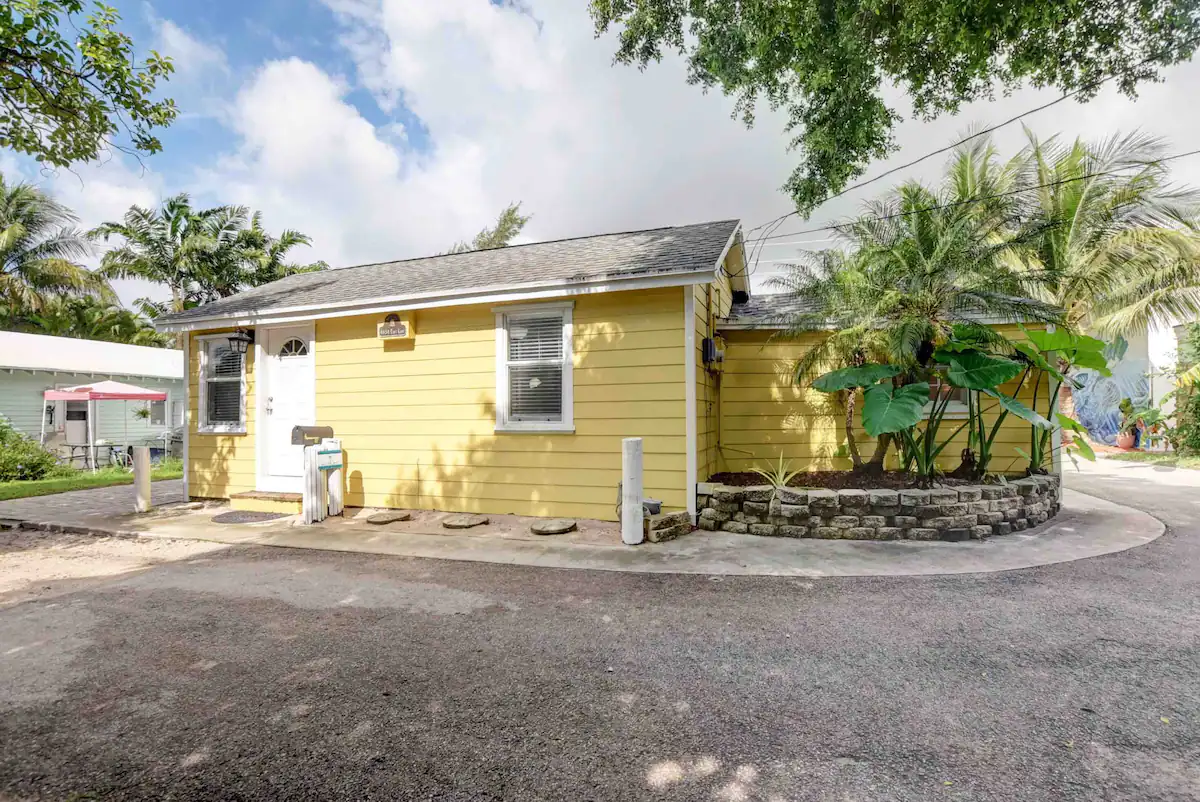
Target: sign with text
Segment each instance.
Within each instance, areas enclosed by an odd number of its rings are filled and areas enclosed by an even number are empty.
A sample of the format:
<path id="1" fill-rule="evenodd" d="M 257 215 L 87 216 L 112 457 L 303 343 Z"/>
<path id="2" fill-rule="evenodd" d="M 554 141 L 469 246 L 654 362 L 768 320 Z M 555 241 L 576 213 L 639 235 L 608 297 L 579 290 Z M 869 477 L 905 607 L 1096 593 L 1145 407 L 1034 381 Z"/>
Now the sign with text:
<path id="1" fill-rule="evenodd" d="M 389 314 L 382 323 L 377 324 L 377 338 L 382 339 L 411 339 L 414 335 L 411 320 L 395 314 Z"/>

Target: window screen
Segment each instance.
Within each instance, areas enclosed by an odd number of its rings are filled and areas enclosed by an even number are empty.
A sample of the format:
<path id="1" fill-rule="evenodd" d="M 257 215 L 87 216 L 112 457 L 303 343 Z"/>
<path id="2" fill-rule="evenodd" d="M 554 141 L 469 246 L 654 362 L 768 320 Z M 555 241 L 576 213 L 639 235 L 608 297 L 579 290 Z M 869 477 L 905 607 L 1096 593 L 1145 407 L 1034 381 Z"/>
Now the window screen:
<path id="1" fill-rule="evenodd" d="M 563 317 L 560 313 L 531 315 L 510 316 L 506 319 L 508 388 L 509 394 L 509 420 L 514 421 L 543 422 L 559 422 L 563 421 L 564 375 L 564 352 Z"/>
<path id="2" fill-rule="evenodd" d="M 150 424 L 154 426 L 163 426 L 166 422 L 166 400 L 162 401 L 151 401 L 149 406 L 150 414 Z"/>
<path id="3" fill-rule="evenodd" d="M 233 352 L 224 338 L 205 341 L 205 352 L 204 383 L 205 395 L 204 424 L 211 426 L 242 426 L 242 377 L 243 355 Z"/>

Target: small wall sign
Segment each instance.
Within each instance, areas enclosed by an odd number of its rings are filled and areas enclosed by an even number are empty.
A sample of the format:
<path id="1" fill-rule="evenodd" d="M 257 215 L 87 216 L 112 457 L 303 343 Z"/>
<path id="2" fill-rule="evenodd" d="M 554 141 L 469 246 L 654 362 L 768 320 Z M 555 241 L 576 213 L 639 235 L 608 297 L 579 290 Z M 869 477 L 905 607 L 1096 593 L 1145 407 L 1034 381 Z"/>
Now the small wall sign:
<path id="1" fill-rule="evenodd" d="M 382 339 L 409 339 L 415 336 L 410 318 L 403 318 L 396 314 L 389 314 L 382 323 L 377 324 L 377 338 Z"/>

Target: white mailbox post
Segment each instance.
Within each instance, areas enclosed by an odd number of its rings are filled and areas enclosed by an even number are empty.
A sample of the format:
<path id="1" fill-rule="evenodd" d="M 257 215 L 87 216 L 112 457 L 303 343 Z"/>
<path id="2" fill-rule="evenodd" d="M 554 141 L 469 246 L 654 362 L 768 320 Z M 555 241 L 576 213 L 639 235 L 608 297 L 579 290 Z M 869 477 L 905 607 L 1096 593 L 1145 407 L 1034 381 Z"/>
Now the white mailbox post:
<path id="1" fill-rule="evenodd" d="M 340 439 L 325 438 L 320 443 L 304 447 L 304 481 L 302 505 L 304 524 L 312 524 L 323 520 L 329 515 L 341 515 L 344 508 L 343 499 L 342 476 L 343 461 Z"/>

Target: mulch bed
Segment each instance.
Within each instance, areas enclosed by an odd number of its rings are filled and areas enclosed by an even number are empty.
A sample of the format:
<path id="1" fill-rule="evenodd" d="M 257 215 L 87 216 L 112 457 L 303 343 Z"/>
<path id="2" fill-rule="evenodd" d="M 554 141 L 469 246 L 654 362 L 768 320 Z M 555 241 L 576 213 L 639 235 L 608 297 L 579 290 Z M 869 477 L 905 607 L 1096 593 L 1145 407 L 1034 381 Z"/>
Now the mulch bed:
<path id="1" fill-rule="evenodd" d="M 820 471 L 799 474 L 789 482 L 789 486 L 800 488 L 853 489 L 907 489 L 917 487 L 920 481 L 909 472 L 890 471 L 875 475 L 846 471 Z M 751 472 L 724 472 L 713 475 L 709 481 L 732 486 L 748 486 L 769 484 L 761 475 Z M 936 483 L 943 486 L 961 486 L 989 483 L 983 480 L 969 481 L 943 475 Z"/>

